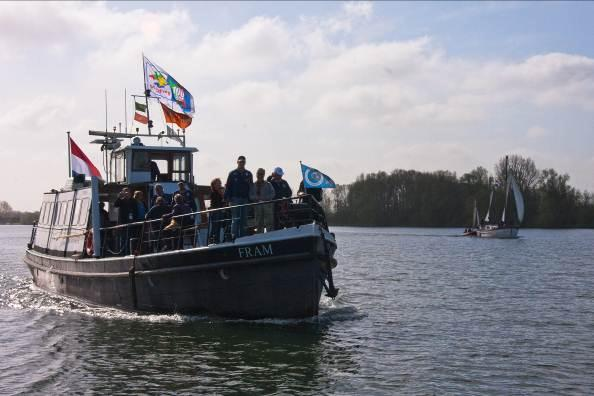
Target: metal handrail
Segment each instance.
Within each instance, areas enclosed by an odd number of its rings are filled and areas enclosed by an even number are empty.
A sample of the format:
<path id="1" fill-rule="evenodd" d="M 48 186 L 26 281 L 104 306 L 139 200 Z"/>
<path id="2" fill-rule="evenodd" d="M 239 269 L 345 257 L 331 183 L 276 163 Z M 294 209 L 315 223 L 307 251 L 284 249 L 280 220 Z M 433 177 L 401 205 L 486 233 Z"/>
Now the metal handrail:
<path id="1" fill-rule="evenodd" d="M 174 235 L 167 237 L 163 237 L 163 218 L 153 219 L 101 228 L 105 236 L 109 230 L 115 231 L 126 228 L 125 245 L 118 248 L 119 252 L 112 252 L 112 254 L 119 254 L 129 246 L 127 246 L 133 238 L 130 238 L 130 228 L 136 227 L 140 228 L 138 243 L 130 253 L 137 255 L 143 255 L 144 246 L 155 242 L 157 249 L 161 243 L 168 240 L 173 241 L 179 246 L 183 244 L 184 233 L 188 231 L 193 231 L 192 244 L 194 248 L 197 240 L 197 233 L 200 228 L 208 228 L 210 231 L 210 225 L 214 222 L 229 224 L 233 220 L 228 218 L 213 220 L 210 214 L 206 222 L 195 223 L 185 226 L 183 220 L 179 223 L 179 228 L 171 231 L 179 231 Z M 267 205 L 276 204 L 284 202 L 292 202 L 297 199 L 309 201 L 313 221 L 321 220 L 322 225 L 327 228 L 322 208 L 309 193 L 299 196 L 266 201 L 235 205 L 212 209 L 197 211 L 179 215 L 168 217 L 168 221 L 175 219 L 191 218 L 198 215 L 228 212 L 235 208 L 247 208 L 262 205 Z M 147 226 L 151 227 L 159 223 L 158 228 L 147 230 Z M 157 239 L 152 239 L 150 235 L 157 231 Z M 144 239 L 148 233 L 148 240 Z M 316 206 L 321 210 L 316 210 Z M 101 245 L 105 245 L 105 240 Z"/>
<path id="2" fill-rule="evenodd" d="M 169 236 L 163 236 L 165 227 L 163 218 L 152 219 L 100 228 L 101 235 L 102 257 L 109 255 L 117 255 L 128 252 L 128 248 L 135 235 L 139 236 L 138 245 L 129 253 L 144 254 L 144 245 L 150 247 L 153 242 L 158 249 L 162 242 L 172 241 L 173 246 L 183 246 L 183 240 L 188 231 L 193 233 L 192 244 L 194 248 L 198 239 L 198 233 L 201 228 L 208 228 L 207 245 L 209 241 L 211 226 L 218 223 L 226 228 L 232 222 L 232 218 L 213 218 L 212 214 L 219 213 L 227 213 L 236 208 L 248 208 L 263 205 L 275 205 L 285 202 L 289 203 L 298 200 L 308 203 L 311 214 L 310 219 L 327 227 L 322 207 L 309 193 L 298 196 L 267 201 L 255 202 L 197 211 L 169 217 L 166 221 L 170 222 L 174 219 L 179 219 L 179 228 L 171 231 L 177 231 Z M 48 226 L 35 223 L 32 230 L 31 244 L 33 244 L 37 229 L 58 229 L 62 226 Z M 109 250 L 108 235 L 118 243 L 115 251 Z M 196 223 L 194 219 L 202 218 L 203 214 L 208 216 L 207 220 Z M 192 224 L 184 225 L 186 218 L 193 218 Z M 299 218 L 289 218 L 281 221 L 299 221 Z M 153 239 L 152 234 L 157 232 L 157 238 Z M 275 223 L 282 220 L 275 218 Z M 224 241 L 229 241 L 226 234 Z M 64 237 L 70 237 L 76 235 L 68 235 Z M 77 237 L 87 234 L 83 233 Z M 279 212 L 273 215 L 278 216 Z"/>

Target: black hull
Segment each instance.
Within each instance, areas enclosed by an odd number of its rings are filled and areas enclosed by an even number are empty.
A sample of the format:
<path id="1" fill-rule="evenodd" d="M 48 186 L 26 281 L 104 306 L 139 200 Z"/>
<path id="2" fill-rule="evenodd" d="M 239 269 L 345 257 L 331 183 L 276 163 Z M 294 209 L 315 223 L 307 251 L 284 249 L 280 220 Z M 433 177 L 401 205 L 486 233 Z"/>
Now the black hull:
<path id="1" fill-rule="evenodd" d="M 95 304 L 129 310 L 159 313 L 208 314 L 217 316 L 249 319 L 268 318 L 303 318 L 317 315 L 323 283 L 328 273 L 329 258 L 322 237 L 313 233 L 299 237 L 277 240 L 261 238 L 216 246 L 144 255 L 97 259 L 74 259 L 51 256 L 31 250 L 26 250 L 25 261 L 31 272 L 35 284 L 45 290 L 82 300 Z M 336 246 L 333 241 L 328 243 L 332 255 Z"/>

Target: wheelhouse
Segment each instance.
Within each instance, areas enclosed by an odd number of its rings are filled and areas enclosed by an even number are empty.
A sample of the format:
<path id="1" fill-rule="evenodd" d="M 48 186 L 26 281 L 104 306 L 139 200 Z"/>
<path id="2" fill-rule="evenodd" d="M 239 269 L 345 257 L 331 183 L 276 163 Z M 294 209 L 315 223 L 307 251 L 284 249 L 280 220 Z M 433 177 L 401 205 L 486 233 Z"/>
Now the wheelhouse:
<path id="1" fill-rule="evenodd" d="M 189 183 L 194 183 L 193 168 L 193 159 L 192 154 L 198 151 L 195 147 L 178 147 L 146 146 L 138 141 L 120 149 L 114 150 L 111 154 L 108 181 L 119 184 L 132 184 L 158 182 L 177 182 L 182 181 Z"/>

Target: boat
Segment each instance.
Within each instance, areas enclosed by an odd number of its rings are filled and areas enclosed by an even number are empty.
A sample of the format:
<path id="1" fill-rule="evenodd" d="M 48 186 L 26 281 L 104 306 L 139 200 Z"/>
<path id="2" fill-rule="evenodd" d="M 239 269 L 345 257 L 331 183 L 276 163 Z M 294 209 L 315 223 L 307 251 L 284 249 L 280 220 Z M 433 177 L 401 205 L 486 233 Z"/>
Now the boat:
<path id="1" fill-rule="evenodd" d="M 474 202 L 473 213 L 472 226 L 469 227 L 465 229 L 462 235 L 463 236 L 478 236 L 478 234 L 477 233 L 480 227 L 480 217 L 478 209 L 476 199 Z"/>
<path id="2" fill-rule="evenodd" d="M 318 202 L 310 195 L 208 210 L 210 187 L 194 184 L 194 156 L 199 150 L 185 145 L 185 131 L 167 134 L 181 146 L 149 144 L 149 140 L 163 138 L 163 134 L 152 133 L 152 121 L 147 117 L 148 133 L 105 131 L 89 131 L 89 135 L 102 137 L 96 140 L 104 154 L 105 178 L 74 173 L 72 168 L 64 187 L 43 194 L 39 218 L 34 225 L 24 258 L 35 285 L 49 292 L 83 301 L 89 304 L 145 313 L 182 314 L 203 314 L 221 317 L 249 319 L 272 318 L 304 318 L 318 315 L 321 296 L 325 289 L 327 297 L 336 298 L 338 291 L 333 282 L 332 271 L 337 263 L 334 257 L 337 247 L 335 235 L 329 231 L 324 212 Z M 117 224 L 118 210 L 114 203 L 123 188 L 143 192 L 146 202 L 151 202 L 155 195 L 155 185 L 160 184 L 167 195 L 175 192 L 180 181 L 192 192 L 196 211 L 173 217 L 170 223 L 162 218 Z M 265 204 L 273 208 L 276 226 L 263 233 L 255 233 L 252 226 L 254 207 Z M 246 235 L 233 235 L 231 231 L 231 215 L 235 210 L 248 212 Z M 214 226 L 220 229 L 214 240 L 210 237 Z M 145 100 L 153 99 L 147 87 Z M 160 170 L 154 172 L 155 163 Z"/>
<path id="3" fill-rule="evenodd" d="M 494 192 L 492 189 L 490 196 L 488 209 L 484 221 L 476 231 L 477 236 L 483 238 L 501 238 L 505 239 L 512 238 L 517 238 L 519 233 L 520 225 L 523 221 L 525 209 L 523 196 L 515 178 L 508 168 L 508 158 L 506 155 L 505 166 L 505 194 L 504 207 L 502 213 L 501 220 L 497 223 L 491 221 L 491 211 L 493 210 Z M 513 194 L 517 218 L 510 214 L 512 205 L 508 205 L 510 190 Z"/>

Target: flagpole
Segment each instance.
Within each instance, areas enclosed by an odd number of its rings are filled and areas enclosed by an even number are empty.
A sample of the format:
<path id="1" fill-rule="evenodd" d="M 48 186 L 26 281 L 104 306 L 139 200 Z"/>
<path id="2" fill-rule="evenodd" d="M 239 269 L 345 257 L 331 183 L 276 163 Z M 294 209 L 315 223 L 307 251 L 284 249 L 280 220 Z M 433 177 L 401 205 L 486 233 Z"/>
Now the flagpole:
<path id="1" fill-rule="evenodd" d="M 71 143 L 70 136 L 70 131 L 65 132 L 67 133 L 68 155 L 68 178 L 72 177 L 71 164 L 71 146 L 70 141 Z"/>
<path id="2" fill-rule="evenodd" d="M 127 135 L 127 90 L 125 87 L 124 92 L 124 102 L 125 120 L 125 132 Z"/>
<path id="3" fill-rule="evenodd" d="M 107 100 L 107 90 L 106 88 L 104 92 L 105 106 L 105 131 L 107 134 L 108 130 L 108 117 Z"/>
<path id="4" fill-rule="evenodd" d="M 147 111 L 147 117 L 148 123 L 147 121 L 148 134 L 151 135 L 151 125 L 150 118 L 149 105 L 148 98 L 150 95 L 150 91 L 147 86 L 146 81 L 146 69 L 144 53 L 142 53 L 143 61 L 143 72 L 144 78 L 145 96 Z"/>
<path id="5" fill-rule="evenodd" d="M 303 162 L 299 161 L 300 165 L 300 171 L 302 175 L 303 185 L 305 195 L 306 193 L 307 195 L 307 187 L 305 185 L 305 181 L 302 167 L 302 163 Z"/>

